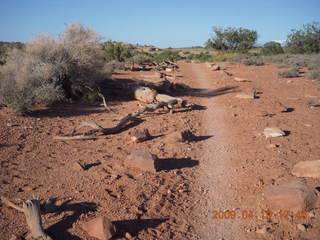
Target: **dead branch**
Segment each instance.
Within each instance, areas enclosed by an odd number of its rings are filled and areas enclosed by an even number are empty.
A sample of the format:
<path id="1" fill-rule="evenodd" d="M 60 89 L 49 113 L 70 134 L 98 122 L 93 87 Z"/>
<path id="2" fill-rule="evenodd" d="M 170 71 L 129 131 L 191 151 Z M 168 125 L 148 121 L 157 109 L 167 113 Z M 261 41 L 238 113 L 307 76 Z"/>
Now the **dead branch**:
<path id="1" fill-rule="evenodd" d="M 34 198 L 23 203 L 23 204 L 22 208 L 16 205 L 9 200 L 3 197 L 1 197 L 2 202 L 8 206 L 13 208 L 19 211 L 19 212 L 23 212 L 26 218 L 26 221 L 29 227 L 31 234 L 31 236 L 35 239 L 48 240 L 52 240 L 52 238 L 46 234 L 42 226 L 42 221 L 40 211 L 40 201 L 38 198 Z"/>
<path id="2" fill-rule="evenodd" d="M 163 108 L 165 107 L 171 110 L 172 110 L 174 106 L 178 103 L 177 99 L 174 99 L 168 102 L 159 102 L 154 104 L 150 104 L 141 108 L 137 111 L 129 114 L 122 118 L 116 126 L 109 128 L 104 128 L 96 123 L 92 121 L 87 122 L 83 122 L 72 131 L 69 135 L 65 136 L 55 136 L 54 139 L 59 140 L 69 140 L 90 139 L 99 138 L 93 134 L 100 133 L 101 133 L 105 135 L 110 134 L 114 134 L 118 132 L 123 128 L 131 121 L 135 121 L 137 117 L 145 112 L 152 112 L 159 108 Z M 81 134 L 76 135 L 76 132 L 82 128 L 84 127 L 90 127 L 94 129 Z"/>
<path id="3" fill-rule="evenodd" d="M 96 92 L 101 99 L 102 99 L 105 110 L 109 111 L 110 113 L 112 110 L 107 104 L 105 97 L 101 92 L 99 88 L 97 91 L 96 91 L 90 87 L 89 86 L 85 86 L 86 88 L 93 92 Z"/>

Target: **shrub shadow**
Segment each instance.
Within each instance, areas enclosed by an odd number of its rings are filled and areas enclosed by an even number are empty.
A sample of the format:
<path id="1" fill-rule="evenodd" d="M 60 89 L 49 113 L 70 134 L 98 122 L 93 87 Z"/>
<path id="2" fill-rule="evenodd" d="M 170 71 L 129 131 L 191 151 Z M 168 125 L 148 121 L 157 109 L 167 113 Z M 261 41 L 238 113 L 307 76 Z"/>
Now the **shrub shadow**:
<path id="1" fill-rule="evenodd" d="M 155 218 L 153 219 L 139 219 L 125 220 L 113 221 L 113 223 L 116 227 L 116 228 L 120 230 L 119 237 L 123 237 L 126 232 L 128 232 L 131 234 L 129 235 L 136 236 L 141 231 L 150 228 L 155 228 L 166 221 L 170 219 L 168 218 Z"/>
<path id="2" fill-rule="evenodd" d="M 81 116 L 98 113 L 103 113 L 107 112 L 103 109 L 105 108 L 85 104 L 77 103 L 58 103 L 60 104 L 55 104 L 48 108 L 39 110 L 32 111 L 32 112 L 28 114 L 28 116 L 36 118 L 40 118 L 47 117 L 51 118 L 58 117 L 68 117 Z"/>
<path id="3" fill-rule="evenodd" d="M 166 158 L 162 159 L 157 159 L 155 162 L 155 167 L 157 171 L 161 171 L 163 170 L 168 171 L 176 169 L 189 168 L 199 165 L 199 161 L 197 160 L 193 160 L 190 158 L 179 158 L 181 159 L 175 158 Z"/>

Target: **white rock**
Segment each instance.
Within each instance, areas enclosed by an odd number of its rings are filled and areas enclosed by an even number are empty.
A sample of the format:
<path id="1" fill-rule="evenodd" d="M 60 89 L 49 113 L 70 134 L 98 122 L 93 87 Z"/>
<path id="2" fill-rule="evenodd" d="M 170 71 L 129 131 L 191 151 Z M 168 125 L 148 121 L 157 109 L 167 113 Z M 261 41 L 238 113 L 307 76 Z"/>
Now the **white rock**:
<path id="1" fill-rule="evenodd" d="M 276 137 L 285 136 L 285 132 L 280 129 L 281 128 L 275 127 L 271 127 L 269 128 L 265 128 L 264 130 L 264 134 L 266 137 L 267 138 L 272 137 Z"/>

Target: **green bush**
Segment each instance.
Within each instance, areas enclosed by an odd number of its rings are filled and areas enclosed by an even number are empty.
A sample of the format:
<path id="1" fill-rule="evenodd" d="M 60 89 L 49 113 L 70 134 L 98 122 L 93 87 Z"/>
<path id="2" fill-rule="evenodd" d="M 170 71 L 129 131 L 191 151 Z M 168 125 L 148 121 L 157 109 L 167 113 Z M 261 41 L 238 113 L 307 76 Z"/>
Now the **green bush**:
<path id="1" fill-rule="evenodd" d="M 159 62 L 168 61 L 172 61 L 174 62 L 182 59 L 182 57 L 180 56 L 178 51 L 168 50 L 164 50 L 166 51 L 163 51 L 159 54 L 154 57 L 154 61 Z"/>
<path id="2" fill-rule="evenodd" d="M 133 49 L 129 46 L 122 43 L 121 43 L 109 41 L 103 44 L 104 58 L 107 62 L 113 61 L 124 62 L 133 56 Z"/>
<path id="3" fill-rule="evenodd" d="M 99 83 L 109 77 L 110 73 L 102 57 L 101 47 L 98 42 L 100 38 L 96 32 L 92 29 L 86 28 L 79 24 L 71 24 L 66 26 L 64 33 L 57 39 L 47 36 L 39 36 L 27 44 L 23 50 L 14 49 L 9 52 L 7 61 L 5 65 L 1 66 L 0 93 L 0 101 L 12 108 L 17 114 L 23 114 L 32 110 L 35 105 L 43 104 L 47 105 L 65 98 L 80 99 L 87 90 L 87 87 L 93 88 L 97 87 Z"/>
<path id="4" fill-rule="evenodd" d="M 299 77 L 299 69 L 295 67 L 294 68 L 288 69 L 282 72 L 280 72 L 278 73 L 279 77 L 286 78 L 292 78 Z"/>
<path id="5" fill-rule="evenodd" d="M 286 48 L 289 53 L 299 54 L 304 53 L 310 54 L 311 53 L 319 53 L 320 51 L 320 23 L 318 22 L 315 22 L 304 25 L 302 29 L 298 30 L 292 30 L 292 32 L 288 35 L 286 43 L 287 44 Z"/>
<path id="6" fill-rule="evenodd" d="M 231 28 L 231 27 L 223 29 L 224 28 L 213 27 L 213 37 L 206 42 L 205 45 L 206 48 L 213 48 L 217 50 L 224 50 L 231 51 L 246 52 L 253 47 L 256 42 L 258 35 L 256 31 L 243 28 Z"/>
<path id="7" fill-rule="evenodd" d="M 214 56 L 209 53 L 209 52 L 201 52 L 197 54 L 190 54 L 188 57 L 189 60 L 195 60 L 201 62 L 208 62 L 212 61 L 213 57 Z"/>
<path id="8" fill-rule="evenodd" d="M 264 55 L 275 55 L 284 53 L 284 52 L 283 48 L 282 48 L 280 43 L 272 41 L 270 42 L 265 43 L 261 50 L 261 54 Z"/>

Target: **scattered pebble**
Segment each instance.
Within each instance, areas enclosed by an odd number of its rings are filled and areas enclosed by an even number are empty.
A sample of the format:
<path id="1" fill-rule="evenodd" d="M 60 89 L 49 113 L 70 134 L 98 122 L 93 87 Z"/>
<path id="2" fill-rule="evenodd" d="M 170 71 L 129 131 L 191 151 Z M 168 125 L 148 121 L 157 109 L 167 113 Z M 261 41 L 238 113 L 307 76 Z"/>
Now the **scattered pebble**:
<path id="1" fill-rule="evenodd" d="M 298 224 L 297 227 L 300 231 L 305 232 L 307 229 L 305 225 L 306 224 Z"/>

